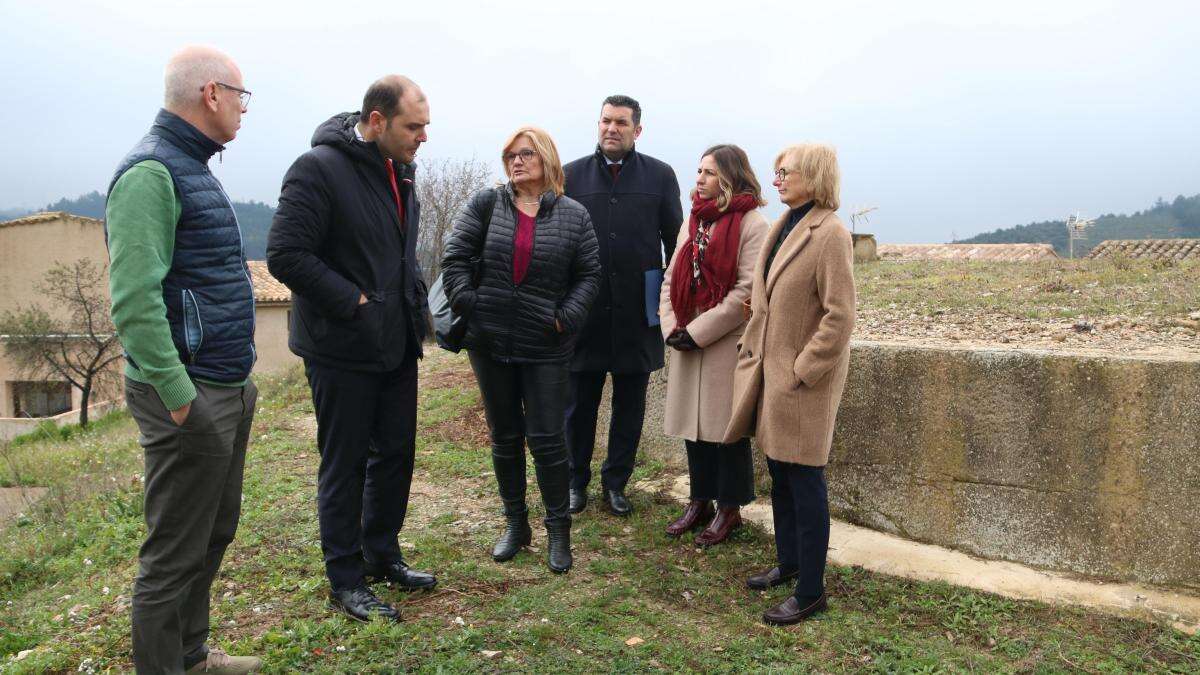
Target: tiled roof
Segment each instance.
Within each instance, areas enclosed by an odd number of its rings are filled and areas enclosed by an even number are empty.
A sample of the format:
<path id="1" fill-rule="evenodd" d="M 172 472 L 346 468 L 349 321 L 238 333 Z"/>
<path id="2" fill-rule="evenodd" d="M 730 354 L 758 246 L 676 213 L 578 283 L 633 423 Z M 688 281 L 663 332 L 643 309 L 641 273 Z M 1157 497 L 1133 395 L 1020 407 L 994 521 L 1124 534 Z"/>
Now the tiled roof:
<path id="1" fill-rule="evenodd" d="M 1087 258 L 1101 258 L 1117 256 L 1125 256 L 1130 258 L 1160 260 L 1200 259 L 1200 239 L 1145 239 L 1141 240 L 1106 240 L 1100 243 L 1088 254 Z"/>
<path id="2" fill-rule="evenodd" d="M 0 228 L 39 224 L 59 220 L 73 220 L 87 223 L 100 225 L 104 221 L 84 216 L 82 216 L 60 211 L 54 212 L 42 212 L 11 220 L 0 222 Z"/>
<path id="3" fill-rule="evenodd" d="M 285 303 L 291 301 L 291 292 L 284 284 L 272 276 L 268 270 L 266 261 L 252 260 L 248 262 L 254 287 L 255 301 L 262 303 Z"/>
<path id="4" fill-rule="evenodd" d="M 1051 244 L 1019 243 L 1017 244 L 880 244 L 877 249 L 880 260 L 888 261 L 933 260 L 966 260 L 1018 262 L 1058 258 Z"/>

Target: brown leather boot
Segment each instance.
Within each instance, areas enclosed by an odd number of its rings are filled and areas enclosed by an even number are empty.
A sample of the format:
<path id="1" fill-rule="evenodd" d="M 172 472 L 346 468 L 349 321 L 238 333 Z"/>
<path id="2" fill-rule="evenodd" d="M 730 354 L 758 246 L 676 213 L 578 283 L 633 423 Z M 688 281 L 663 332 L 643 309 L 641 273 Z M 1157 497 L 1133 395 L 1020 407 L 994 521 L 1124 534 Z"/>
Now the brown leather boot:
<path id="1" fill-rule="evenodd" d="M 743 523 L 740 514 L 740 507 L 721 507 L 707 528 L 696 537 L 696 544 L 703 546 L 711 546 L 725 541 L 735 529 Z"/>
<path id="2" fill-rule="evenodd" d="M 666 528 L 667 536 L 676 537 L 701 525 L 714 516 L 714 511 L 711 501 L 690 500 L 682 515 Z"/>

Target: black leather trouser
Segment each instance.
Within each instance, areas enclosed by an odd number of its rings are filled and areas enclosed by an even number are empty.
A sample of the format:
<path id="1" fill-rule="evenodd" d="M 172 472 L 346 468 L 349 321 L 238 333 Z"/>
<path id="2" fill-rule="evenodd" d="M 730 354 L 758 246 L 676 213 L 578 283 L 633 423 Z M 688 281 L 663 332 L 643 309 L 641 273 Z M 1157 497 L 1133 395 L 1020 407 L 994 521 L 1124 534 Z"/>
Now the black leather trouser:
<path id="1" fill-rule="evenodd" d="M 566 363 L 506 363 L 495 360 L 485 353 L 472 351 L 468 354 L 480 388 L 491 438 L 493 459 L 500 495 L 506 514 L 514 515 L 525 512 L 526 481 L 524 444 L 528 443 L 544 505 L 546 523 L 569 521 L 568 498 L 569 466 L 564 437 L 564 411 L 567 394 L 568 371 Z"/>

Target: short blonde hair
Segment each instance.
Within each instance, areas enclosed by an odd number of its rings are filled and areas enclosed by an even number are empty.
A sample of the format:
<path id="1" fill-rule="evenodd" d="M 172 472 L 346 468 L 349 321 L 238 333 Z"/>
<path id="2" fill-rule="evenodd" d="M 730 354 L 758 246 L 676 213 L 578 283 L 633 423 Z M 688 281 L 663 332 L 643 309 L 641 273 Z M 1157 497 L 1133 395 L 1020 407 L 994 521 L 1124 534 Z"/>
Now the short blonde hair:
<path id="1" fill-rule="evenodd" d="M 775 159 L 774 166 L 776 171 L 782 167 L 797 172 L 812 193 L 814 202 L 821 207 L 836 210 L 840 205 L 840 172 L 835 148 L 829 144 L 806 144 L 790 145 L 781 151 Z"/>
<path id="2" fill-rule="evenodd" d="M 504 171 L 507 177 L 511 180 L 511 169 L 508 163 L 504 161 L 504 157 L 519 138 L 523 136 L 528 139 L 541 159 L 543 166 L 544 182 L 542 191 L 551 190 L 558 196 L 563 196 L 565 189 L 565 176 L 556 146 L 550 135 L 543 129 L 531 126 L 523 126 L 518 129 L 506 139 L 501 150 L 501 157 Z"/>

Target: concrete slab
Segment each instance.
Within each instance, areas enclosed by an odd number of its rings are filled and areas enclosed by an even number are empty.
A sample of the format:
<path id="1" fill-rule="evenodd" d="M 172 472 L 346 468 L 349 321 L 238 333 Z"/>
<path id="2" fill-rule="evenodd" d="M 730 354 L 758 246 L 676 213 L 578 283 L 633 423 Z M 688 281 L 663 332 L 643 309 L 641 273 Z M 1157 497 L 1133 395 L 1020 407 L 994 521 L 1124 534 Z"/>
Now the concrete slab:
<path id="1" fill-rule="evenodd" d="M 1111 615 L 1168 623 L 1180 631 L 1195 635 L 1200 628 L 1200 597 L 1140 584 L 1100 582 L 1034 568 L 1011 562 L 986 560 L 934 545 L 919 543 L 833 519 L 831 527 L 829 561 L 837 565 L 858 566 L 874 572 L 923 581 L 941 581 L 1010 598 L 1089 608 Z M 773 534 L 773 523 L 769 501 L 760 499 L 742 510 L 742 517 Z M 684 474 L 667 487 L 671 495 L 682 503 L 688 498 L 688 478 Z"/>

